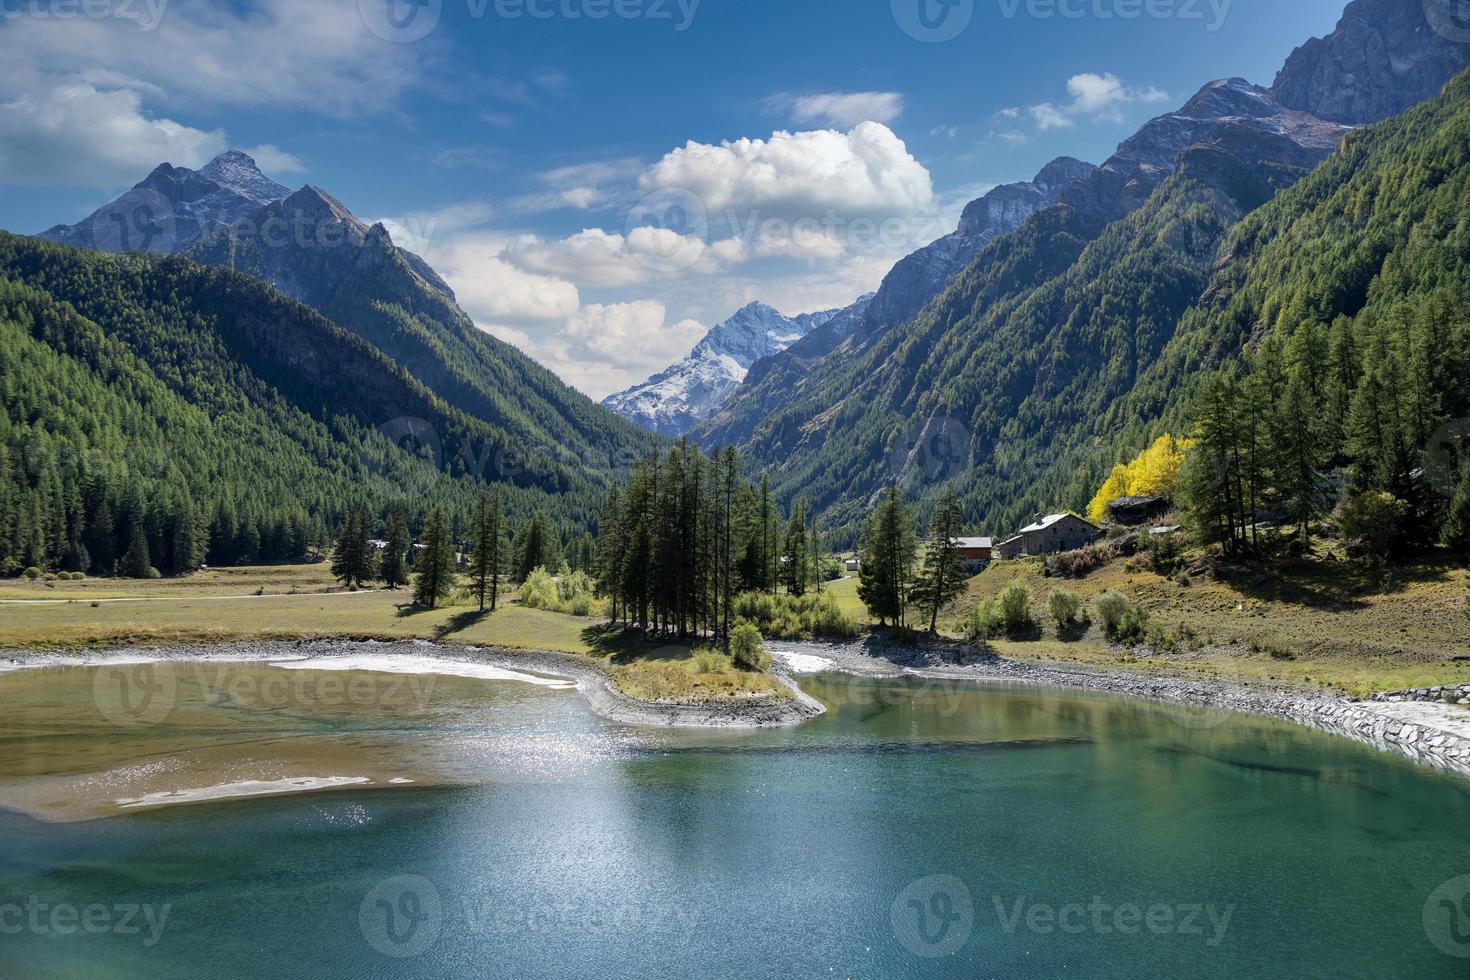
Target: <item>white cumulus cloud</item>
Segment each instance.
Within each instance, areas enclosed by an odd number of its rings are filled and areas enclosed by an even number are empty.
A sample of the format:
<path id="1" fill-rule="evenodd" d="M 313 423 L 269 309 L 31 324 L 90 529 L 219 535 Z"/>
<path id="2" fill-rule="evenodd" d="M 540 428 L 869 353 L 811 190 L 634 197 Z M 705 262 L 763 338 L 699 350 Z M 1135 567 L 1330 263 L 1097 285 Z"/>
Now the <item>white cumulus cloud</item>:
<path id="1" fill-rule="evenodd" d="M 0 104 L 0 181 L 22 185 L 68 185 L 106 189 L 137 181 L 163 161 L 196 169 L 227 147 L 223 130 L 203 131 L 144 112 L 139 94 L 127 90 L 105 91 L 81 82 L 25 93 Z"/>

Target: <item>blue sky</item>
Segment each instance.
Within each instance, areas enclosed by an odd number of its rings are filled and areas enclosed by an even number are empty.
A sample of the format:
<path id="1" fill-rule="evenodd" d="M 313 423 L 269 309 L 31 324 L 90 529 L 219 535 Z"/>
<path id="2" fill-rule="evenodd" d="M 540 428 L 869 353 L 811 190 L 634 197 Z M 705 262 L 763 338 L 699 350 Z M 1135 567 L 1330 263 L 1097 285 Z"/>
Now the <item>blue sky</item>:
<path id="1" fill-rule="evenodd" d="M 533 354 L 595 397 L 638 380 L 687 351 L 706 328 L 755 298 L 792 313 L 845 304 L 876 284 L 895 259 L 950 228 L 964 202 L 996 183 L 1027 178 L 1058 154 L 1100 162 L 1145 119 L 1177 107 L 1208 80 L 1236 74 L 1266 85 L 1293 47 L 1334 27 L 1343 0 L 958 0 L 953 10 L 925 0 L 944 43 L 918 40 L 917 0 L 95 0 L 88 17 L 74 0 L 0 0 L 0 58 L 12 76 L 0 104 L 0 227 L 25 233 L 82 217 L 163 161 L 198 166 L 226 145 L 248 149 L 283 184 L 323 186 L 364 219 L 384 220 L 401 243 L 420 250 L 449 278 L 475 322 Z"/>

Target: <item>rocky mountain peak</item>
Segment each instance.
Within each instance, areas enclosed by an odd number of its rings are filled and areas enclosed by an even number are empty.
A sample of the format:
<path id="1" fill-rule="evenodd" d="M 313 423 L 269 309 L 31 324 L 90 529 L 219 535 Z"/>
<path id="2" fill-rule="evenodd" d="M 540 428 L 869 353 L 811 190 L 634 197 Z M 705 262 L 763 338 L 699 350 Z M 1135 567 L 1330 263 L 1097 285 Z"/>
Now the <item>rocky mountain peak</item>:
<path id="1" fill-rule="evenodd" d="M 253 158 L 240 150 L 227 150 L 216 157 L 199 170 L 199 174 L 240 195 L 259 204 L 265 204 L 285 198 L 290 192 L 288 188 L 274 181 L 261 172 Z"/>
<path id="2" fill-rule="evenodd" d="M 1276 77 L 1271 93 L 1283 105 L 1327 120 L 1350 125 L 1370 124 L 1400 113 L 1413 105 L 1438 95 L 1447 80 L 1470 66 L 1470 25 L 1463 0 L 1352 0 L 1332 34 L 1309 41 L 1294 51 Z"/>

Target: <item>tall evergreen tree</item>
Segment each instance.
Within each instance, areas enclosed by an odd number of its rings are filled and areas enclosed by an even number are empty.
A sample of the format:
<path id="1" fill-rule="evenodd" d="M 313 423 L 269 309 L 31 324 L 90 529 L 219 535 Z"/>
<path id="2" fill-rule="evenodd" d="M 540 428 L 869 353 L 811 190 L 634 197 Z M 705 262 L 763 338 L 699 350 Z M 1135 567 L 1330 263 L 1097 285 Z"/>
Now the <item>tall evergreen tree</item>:
<path id="1" fill-rule="evenodd" d="M 502 564 L 503 514 L 504 508 L 500 490 L 493 493 L 482 492 L 477 504 L 474 537 L 474 549 L 471 570 L 480 611 L 485 611 L 488 596 L 489 610 L 494 612 L 498 605 L 498 587 Z"/>
<path id="2" fill-rule="evenodd" d="M 958 539 L 962 532 L 962 514 L 955 490 L 952 484 L 946 490 L 930 520 L 927 547 L 915 585 L 914 597 L 918 606 L 929 613 L 929 631 L 937 634 L 939 612 L 965 592 L 968 569 L 958 553 Z"/>
<path id="3" fill-rule="evenodd" d="M 407 524 L 406 516 L 401 509 L 395 509 L 390 516 L 386 536 L 386 546 L 383 550 L 379 573 L 381 579 L 389 589 L 395 590 L 408 583 L 408 571 L 406 565 L 407 554 L 412 546 L 412 540 Z"/>
<path id="4" fill-rule="evenodd" d="M 140 520 L 133 522 L 130 543 L 121 564 L 121 573 L 126 577 L 140 579 L 152 578 L 152 565 L 148 543 L 143 524 Z"/>
<path id="5" fill-rule="evenodd" d="M 911 514 L 897 487 L 891 486 L 881 495 L 877 508 L 870 514 L 864 535 L 859 590 L 859 596 L 872 615 L 878 618 L 880 624 L 903 627 L 916 547 L 916 538 Z"/>
<path id="6" fill-rule="evenodd" d="M 348 515 L 336 545 L 331 568 L 334 577 L 346 588 L 359 588 L 372 578 L 372 547 L 370 543 L 369 516 L 364 508 L 354 508 Z"/>
<path id="7" fill-rule="evenodd" d="M 782 558 L 784 584 L 789 595 L 800 598 L 806 594 L 808 583 L 808 568 L 810 557 L 808 546 L 804 503 L 799 501 L 794 508 L 788 522 Z"/>
<path id="8" fill-rule="evenodd" d="M 421 536 L 424 547 L 417 562 L 417 577 L 414 600 L 417 605 L 434 610 L 453 590 L 455 578 L 455 561 L 454 548 L 449 528 L 442 509 L 436 507 L 430 514 L 426 522 Z"/>

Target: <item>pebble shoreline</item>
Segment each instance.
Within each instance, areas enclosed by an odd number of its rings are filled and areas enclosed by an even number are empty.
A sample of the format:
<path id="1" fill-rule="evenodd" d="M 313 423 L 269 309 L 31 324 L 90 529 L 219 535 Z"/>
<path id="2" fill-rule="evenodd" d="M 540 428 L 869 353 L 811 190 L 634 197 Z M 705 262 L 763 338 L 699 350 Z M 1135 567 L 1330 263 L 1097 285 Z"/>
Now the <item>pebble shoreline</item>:
<path id="1" fill-rule="evenodd" d="M 1222 681 L 1210 681 L 1094 669 L 1056 662 L 1025 662 L 978 654 L 956 659 L 951 651 L 892 645 L 870 639 L 843 644 L 777 643 L 772 648 L 823 658 L 837 671 L 875 676 L 903 674 L 939 679 L 1012 683 L 1105 692 L 1171 704 L 1274 717 L 1343 736 L 1408 757 L 1418 763 L 1470 777 L 1470 711 L 1454 705 L 1393 700 L 1354 701 L 1343 696 Z"/>
<path id="2" fill-rule="evenodd" d="M 1436 768 L 1470 776 L 1470 710 L 1442 702 L 1412 701 L 1388 695 L 1365 703 L 1338 696 L 1234 683 L 1091 669 L 1060 663 L 1018 661 L 978 654 L 956 658 L 952 649 L 893 645 L 871 639 L 840 644 L 779 642 L 767 644 L 771 650 L 821 658 L 833 672 L 864 676 L 910 676 L 984 683 L 1008 683 L 1110 693 L 1163 703 L 1273 717 L 1342 735 Z M 86 653 L 11 651 L 0 654 L 0 670 L 48 666 L 74 666 L 150 660 L 249 662 L 406 651 L 451 663 L 473 663 L 569 678 L 597 715 L 619 723 L 655 727 L 762 728 L 794 726 L 824 713 L 827 708 L 801 690 L 789 674 L 778 669 L 777 678 L 794 693 L 787 701 L 764 698 L 713 703 L 654 703 L 639 701 L 617 691 L 606 674 L 585 658 L 560 653 L 449 646 L 420 641 L 400 643 L 333 641 L 294 643 L 238 643 L 201 647 L 179 646 Z"/>

